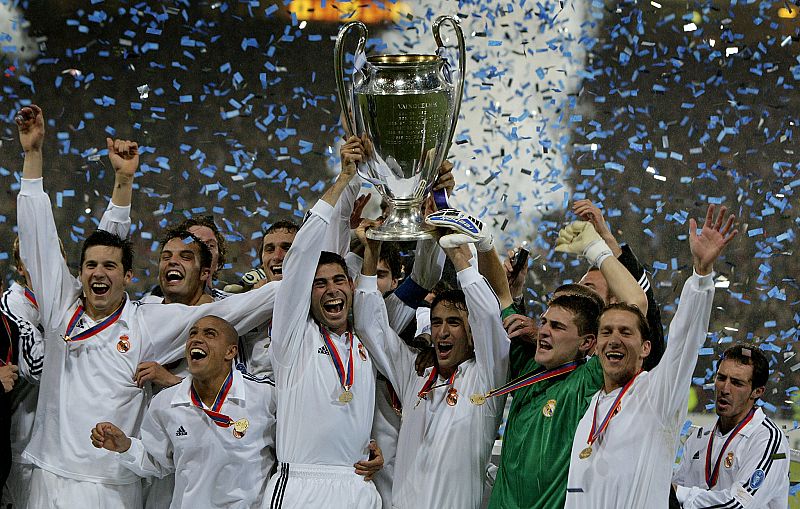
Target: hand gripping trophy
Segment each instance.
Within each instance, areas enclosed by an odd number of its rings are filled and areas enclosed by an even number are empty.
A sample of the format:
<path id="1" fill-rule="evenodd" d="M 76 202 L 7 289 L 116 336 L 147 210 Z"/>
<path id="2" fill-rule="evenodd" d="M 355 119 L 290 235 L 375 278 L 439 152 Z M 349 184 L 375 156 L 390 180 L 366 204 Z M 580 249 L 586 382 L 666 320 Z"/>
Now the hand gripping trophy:
<path id="1" fill-rule="evenodd" d="M 358 166 L 362 177 L 373 184 L 390 206 L 390 212 L 381 227 L 368 230 L 370 239 L 388 241 L 409 241 L 430 238 L 430 227 L 423 222 L 422 207 L 451 145 L 459 113 L 465 76 L 465 44 L 459 22 L 454 16 L 440 16 L 434 23 L 432 29 L 439 50 L 434 55 L 412 54 L 394 54 L 363 57 L 368 33 L 365 25 L 358 21 L 347 23 L 340 29 L 335 47 L 334 64 L 339 100 L 344 111 L 345 127 L 351 135 L 366 136 L 366 161 Z M 440 27 L 448 21 L 455 30 L 458 44 L 458 70 L 455 76 L 441 51 L 444 46 L 440 34 Z M 356 28 L 360 33 L 356 51 L 351 93 L 347 89 L 344 78 L 344 41 L 348 33 Z"/>

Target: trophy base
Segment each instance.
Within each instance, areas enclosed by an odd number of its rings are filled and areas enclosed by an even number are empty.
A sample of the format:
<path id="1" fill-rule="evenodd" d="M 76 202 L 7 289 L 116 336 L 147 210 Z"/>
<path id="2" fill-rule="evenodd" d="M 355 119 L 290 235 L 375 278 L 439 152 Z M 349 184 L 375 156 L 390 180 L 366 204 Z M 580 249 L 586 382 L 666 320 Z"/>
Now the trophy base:
<path id="1" fill-rule="evenodd" d="M 399 241 L 397 242 L 409 241 L 426 240 L 434 238 L 432 234 L 435 228 L 424 223 L 420 208 L 418 201 L 415 207 L 413 204 L 412 207 L 395 205 L 389 215 L 381 226 L 367 231 L 367 237 L 372 240 L 385 241 Z"/>

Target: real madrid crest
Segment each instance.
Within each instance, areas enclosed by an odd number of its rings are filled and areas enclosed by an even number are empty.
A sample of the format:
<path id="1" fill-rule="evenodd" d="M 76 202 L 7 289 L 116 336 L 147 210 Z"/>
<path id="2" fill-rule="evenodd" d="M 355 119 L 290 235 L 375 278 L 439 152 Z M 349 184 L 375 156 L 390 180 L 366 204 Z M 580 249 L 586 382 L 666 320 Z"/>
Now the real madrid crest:
<path id="1" fill-rule="evenodd" d="M 455 406 L 457 403 L 458 399 L 458 395 L 457 391 L 454 387 L 450 387 L 447 393 L 446 400 L 447 404 L 450 406 Z"/>
<path id="2" fill-rule="evenodd" d="M 358 346 L 358 352 L 359 356 L 362 361 L 366 361 L 367 359 L 367 353 L 365 347 L 359 341 Z"/>
<path id="3" fill-rule="evenodd" d="M 117 350 L 121 353 L 127 353 L 130 349 L 130 343 L 128 335 L 123 335 L 119 337 L 119 340 L 116 346 Z"/>
<path id="4" fill-rule="evenodd" d="M 543 415 L 546 417 L 552 417 L 556 407 L 556 400 L 551 399 L 543 406 L 542 411 Z"/>
<path id="5" fill-rule="evenodd" d="M 724 460 L 724 464 L 725 468 L 732 468 L 734 461 L 734 454 L 733 452 L 729 452 L 726 456 Z"/>

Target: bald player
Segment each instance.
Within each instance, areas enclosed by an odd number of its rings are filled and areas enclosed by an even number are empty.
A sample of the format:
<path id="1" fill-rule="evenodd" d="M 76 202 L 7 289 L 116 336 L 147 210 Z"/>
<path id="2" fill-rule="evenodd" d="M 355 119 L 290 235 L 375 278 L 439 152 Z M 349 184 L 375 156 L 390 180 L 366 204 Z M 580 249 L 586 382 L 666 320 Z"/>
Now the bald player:
<path id="1" fill-rule="evenodd" d="M 113 423 L 100 422 L 91 432 L 92 445 L 118 453 L 115 458 L 123 466 L 140 476 L 163 476 L 175 472 L 175 487 L 169 507 L 242 508 L 257 507 L 263 496 L 269 473 L 274 469 L 274 384 L 256 379 L 231 368 L 237 352 L 238 334 L 228 322 L 216 316 L 210 315 L 197 320 L 189 331 L 184 353 L 190 375 L 179 384 L 164 390 L 155 396 L 145 416 L 141 429 L 141 439 L 130 438 Z"/>

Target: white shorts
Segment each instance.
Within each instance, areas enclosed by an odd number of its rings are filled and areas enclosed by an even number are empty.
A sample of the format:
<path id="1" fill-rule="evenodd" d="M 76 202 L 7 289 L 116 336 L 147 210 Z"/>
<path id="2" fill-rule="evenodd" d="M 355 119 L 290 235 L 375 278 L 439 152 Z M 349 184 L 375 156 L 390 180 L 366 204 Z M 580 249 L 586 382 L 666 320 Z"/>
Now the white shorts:
<path id="1" fill-rule="evenodd" d="M 353 467 L 307 465 L 279 463 L 277 473 L 272 476 L 266 489 L 262 509 L 307 509 L 311 508 L 340 509 L 381 509 L 381 499 L 373 483 L 356 474 Z"/>
<path id="2" fill-rule="evenodd" d="M 2 507 L 4 508 L 10 505 L 15 509 L 26 509 L 28 506 L 28 502 L 33 465 L 29 463 L 12 462 L 10 471 L 3 492 L 2 499 Z"/>
<path id="3" fill-rule="evenodd" d="M 75 480 L 59 476 L 50 472 L 34 466 L 31 481 L 31 489 L 29 501 L 29 507 L 39 509 L 106 509 L 110 508 L 119 509 L 141 509 L 142 505 L 141 482 L 137 482 L 131 484 L 115 485 Z"/>

